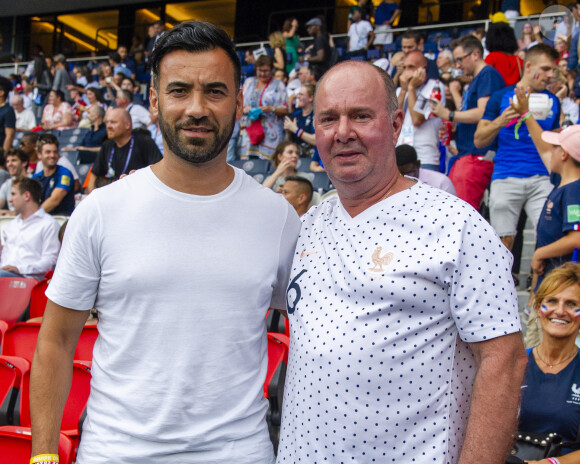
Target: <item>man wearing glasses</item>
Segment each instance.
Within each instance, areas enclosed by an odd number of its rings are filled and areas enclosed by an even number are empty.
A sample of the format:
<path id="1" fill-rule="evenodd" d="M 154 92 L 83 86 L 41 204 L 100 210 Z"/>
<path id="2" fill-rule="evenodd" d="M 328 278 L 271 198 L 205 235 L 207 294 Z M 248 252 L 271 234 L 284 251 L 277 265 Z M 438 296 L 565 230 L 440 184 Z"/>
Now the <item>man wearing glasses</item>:
<path id="1" fill-rule="evenodd" d="M 505 87 L 504 79 L 494 68 L 486 64 L 483 59 L 483 47 L 480 41 L 472 36 L 465 36 L 454 43 L 453 54 L 456 65 L 465 75 L 474 78 L 461 98 L 461 85 L 456 81 L 450 82 L 450 91 L 455 100 L 462 99 L 461 111 L 451 111 L 444 107 L 440 102 L 432 101 L 432 112 L 443 119 L 457 123 L 455 140 L 457 145 L 458 153 L 455 157 L 451 158 L 449 177 L 457 190 L 457 196 L 470 204 L 478 211 L 484 193 L 491 180 L 493 169 L 493 162 L 482 159 L 490 147 L 477 148 L 474 144 L 474 136 L 478 122 L 483 116 L 487 102 L 492 93 Z"/>

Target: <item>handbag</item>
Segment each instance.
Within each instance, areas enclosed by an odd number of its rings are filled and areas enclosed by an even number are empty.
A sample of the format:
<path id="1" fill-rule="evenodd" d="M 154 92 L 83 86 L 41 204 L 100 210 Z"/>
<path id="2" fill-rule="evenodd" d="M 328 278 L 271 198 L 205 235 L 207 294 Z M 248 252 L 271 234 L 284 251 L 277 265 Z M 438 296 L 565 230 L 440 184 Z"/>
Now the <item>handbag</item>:
<path id="1" fill-rule="evenodd" d="M 246 131 L 248 135 L 251 145 L 259 145 L 263 141 L 265 137 L 265 133 L 260 119 L 252 121 L 250 125 L 246 127 Z"/>
<path id="2" fill-rule="evenodd" d="M 248 135 L 251 145 L 259 145 L 265 138 L 265 134 L 260 118 L 254 120 L 250 125 L 246 127 L 246 131 Z M 259 102 L 259 107 L 263 106 L 262 105 L 262 101 L 263 95 L 272 80 L 270 79 L 262 91 L 260 95 Z"/>
<path id="3" fill-rule="evenodd" d="M 510 453 L 511 456 L 521 459 L 523 461 L 538 461 L 546 458 L 560 456 L 561 450 L 563 445 L 561 436 L 555 433 L 518 433 L 516 440 Z"/>

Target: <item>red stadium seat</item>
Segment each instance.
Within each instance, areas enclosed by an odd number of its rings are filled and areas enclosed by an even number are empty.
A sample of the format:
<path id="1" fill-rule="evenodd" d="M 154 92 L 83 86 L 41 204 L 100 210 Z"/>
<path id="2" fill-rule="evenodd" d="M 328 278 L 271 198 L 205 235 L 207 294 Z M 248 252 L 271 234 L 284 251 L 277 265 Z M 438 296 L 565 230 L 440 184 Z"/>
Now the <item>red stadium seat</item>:
<path id="1" fill-rule="evenodd" d="M 21 357 L 31 362 L 34 354 L 37 339 L 40 326 L 40 322 L 30 322 L 28 323 L 18 323 L 6 331 L 0 353 L 3 355 Z"/>
<path id="2" fill-rule="evenodd" d="M 93 353 L 93 348 L 95 343 L 98 336 L 98 328 L 94 325 L 86 325 L 81 333 L 76 349 L 74 357 L 75 360 L 92 361 Z"/>
<path id="3" fill-rule="evenodd" d="M 284 334 L 289 337 L 290 335 L 290 327 L 289 320 L 285 317 L 277 310 L 268 310 L 266 317 L 267 332 L 280 333 Z"/>
<path id="4" fill-rule="evenodd" d="M 0 428 L 0 462 L 10 464 L 28 464 L 30 460 L 31 450 L 31 434 L 29 428 L 14 426 L 4 426 Z M 60 463 L 65 464 L 72 464 L 74 451 L 74 446 L 71 440 L 65 435 L 61 433 L 59 439 L 59 451 Z"/>
<path id="5" fill-rule="evenodd" d="M 14 414 L 15 406 L 19 403 L 23 380 L 25 375 L 30 369 L 30 363 L 23 358 L 7 356 L 0 356 L 0 425 L 5 425 L 14 424 Z"/>
<path id="6" fill-rule="evenodd" d="M 289 338 L 285 335 L 278 333 L 268 333 L 268 366 L 264 388 L 264 396 L 269 400 L 269 406 L 266 417 L 270 435 L 275 451 L 277 450 L 279 437 L 279 431 L 281 420 L 282 405 L 289 348 Z"/>
<path id="7" fill-rule="evenodd" d="M 38 282 L 34 279 L 24 278 L 14 278 L 6 277 L 0 279 L 0 319 L 6 322 L 10 325 L 14 325 L 22 315 L 29 305 L 32 290 Z"/>
<path id="8" fill-rule="evenodd" d="M 45 308 L 46 308 L 47 298 L 45 294 L 49 282 L 53 275 L 53 271 L 49 271 L 44 277 L 46 278 L 36 284 L 32 291 L 30 302 L 29 318 L 34 318 L 43 316 Z"/>
<path id="9" fill-rule="evenodd" d="M 4 337 L 5 332 L 8 330 L 9 326 L 5 321 L 1 321 L 0 319 L 0 348 Z"/>

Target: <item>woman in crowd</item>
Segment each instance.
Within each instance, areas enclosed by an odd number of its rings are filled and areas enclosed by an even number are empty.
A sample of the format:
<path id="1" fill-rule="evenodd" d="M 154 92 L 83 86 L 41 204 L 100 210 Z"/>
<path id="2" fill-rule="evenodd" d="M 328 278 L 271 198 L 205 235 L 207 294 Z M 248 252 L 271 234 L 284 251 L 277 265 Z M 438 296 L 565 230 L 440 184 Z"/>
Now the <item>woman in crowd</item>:
<path id="1" fill-rule="evenodd" d="M 501 22 L 490 24 L 486 36 L 486 49 L 490 52 L 485 59 L 485 62 L 495 68 L 501 74 L 504 79 L 506 86 L 512 86 L 520 80 L 523 69 L 523 61 L 520 57 L 515 55 L 519 47 L 513 30 L 509 24 Z"/>
<path id="2" fill-rule="evenodd" d="M 281 186 L 284 184 L 286 177 L 298 175 L 305 178 L 309 177 L 305 174 L 300 172 L 296 169 L 299 159 L 299 148 L 295 143 L 284 141 L 277 146 L 271 160 L 276 170 L 268 177 L 264 181 L 262 185 L 275 191 L 278 192 Z"/>
<path id="3" fill-rule="evenodd" d="M 531 23 L 527 22 L 523 26 L 520 39 L 518 39 L 518 46 L 520 51 L 526 51 L 535 40 L 533 31 Z"/>
<path id="4" fill-rule="evenodd" d="M 280 81 L 273 78 L 273 58 L 263 55 L 256 60 L 256 77 L 249 77 L 244 83 L 243 90 L 244 100 L 243 117 L 240 126 L 244 128 L 242 139 L 241 158 L 246 158 L 250 156 L 254 156 L 264 159 L 270 159 L 277 146 L 284 138 L 283 117 L 287 112 L 287 96 L 284 84 Z M 256 137 L 256 129 L 260 130 L 258 123 L 252 124 L 256 120 L 260 122 L 264 137 Z M 252 133 L 252 137 L 248 134 L 248 129 Z"/>
<path id="5" fill-rule="evenodd" d="M 89 128 L 92 124 L 88 119 L 88 111 L 93 107 L 99 106 L 106 110 L 107 106 L 102 96 L 100 89 L 91 87 L 86 89 L 86 96 L 88 100 L 88 104 L 79 104 L 78 108 L 82 121 L 86 121 L 79 126 Z"/>
<path id="6" fill-rule="evenodd" d="M 65 101 L 63 93 L 59 90 L 51 90 L 48 99 L 48 103 L 44 109 L 42 116 L 41 125 L 44 130 L 60 130 L 74 128 L 73 114 L 71 105 Z"/>
<path id="7" fill-rule="evenodd" d="M 295 63 L 299 62 L 299 38 L 297 33 L 299 25 L 297 18 L 289 18 L 284 21 L 282 29 L 282 34 L 285 39 L 286 51 L 290 58 L 286 65 L 286 72 L 290 73 L 295 67 Z"/>
<path id="8" fill-rule="evenodd" d="M 528 360 L 522 391 L 522 399 L 518 429 L 520 433 L 558 433 L 566 443 L 576 441 L 580 427 L 580 358 L 575 341 L 580 327 L 580 263 L 568 263 L 553 270 L 542 282 L 536 294 L 535 307 L 539 314 L 543 337 L 542 341 L 535 347 L 528 349 Z M 569 455 L 557 458 L 560 464 L 580 463 L 580 452 L 575 452 Z M 533 463 L 550 464 L 548 460 L 534 461 Z"/>
<path id="9" fill-rule="evenodd" d="M 275 31 L 269 35 L 269 43 L 274 53 L 274 61 L 273 66 L 275 70 L 286 70 L 286 41 L 283 35 L 280 31 Z"/>

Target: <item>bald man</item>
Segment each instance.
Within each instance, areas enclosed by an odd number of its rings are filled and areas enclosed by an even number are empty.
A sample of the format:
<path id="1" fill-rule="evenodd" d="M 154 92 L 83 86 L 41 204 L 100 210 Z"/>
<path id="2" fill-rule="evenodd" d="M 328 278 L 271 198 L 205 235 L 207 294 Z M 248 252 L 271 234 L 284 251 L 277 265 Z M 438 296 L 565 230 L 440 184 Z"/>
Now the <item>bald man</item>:
<path id="1" fill-rule="evenodd" d="M 112 182 L 119 179 L 122 174 L 126 174 L 133 170 L 139 169 L 155 163 L 161 160 L 162 156 L 158 148 L 149 135 L 139 132 L 133 133 L 131 117 L 127 111 L 119 108 L 108 110 L 105 116 L 105 123 L 108 139 L 103 144 L 94 163 L 88 189 L 88 194 L 95 188 Z"/>
<path id="2" fill-rule="evenodd" d="M 438 132 L 441 122 L 440 118 L 434 115 L 430 118 L 430 107 L 428 102 L 435 87 L 440 88 L 441 100 L 442 104 L 445 104 L 444 86 L 436 79 L 427 79 L 427 60 L 420 51 L 411 51 L 404 57 L 403 71 L 400 77 L 401 85 L 398 96 L 399 108 L 405 112 L 403 127 L 397 145 L 406 144 L 414 147 L 417 153 L 423 169 L 430 169 L 439 172 L 439 137 Z"/>

